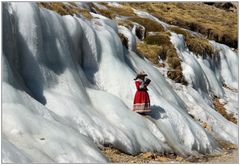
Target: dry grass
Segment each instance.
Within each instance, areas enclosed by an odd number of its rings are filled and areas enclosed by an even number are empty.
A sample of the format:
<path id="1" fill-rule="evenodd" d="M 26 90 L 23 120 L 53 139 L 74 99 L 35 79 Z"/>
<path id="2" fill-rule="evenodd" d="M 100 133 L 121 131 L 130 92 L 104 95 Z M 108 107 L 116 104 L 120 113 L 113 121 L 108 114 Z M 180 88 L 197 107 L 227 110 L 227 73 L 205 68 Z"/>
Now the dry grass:
<path id="1" fill-rule="evenodd" d="M 157 45 L 150 45 L 143 43 L 139 43 L 141 42 L 137 43 L 137 49 L 138 53 L 139 53 L 144 56 L 154 64 L 158 64 L 159 62 L 159 56 L 161 49 L 161 47 Z"/>
<path id="2" fill-rule="evenodd" d="M 155 33 L 152 35 L 147 35 L 147 36 L 144 40 L 147 44 L 156 45 L 171 45 L 170 38 L 169 39 L 170 34 L 166 32 L 157 32 L 159 33 Z"/>
<path id="3" fill-rule="evenodd" d="M 145 27 L 146 31 L 149 32 L 159 32 L 164 31 L 164 29 L 160 24 L 155 21 L 151 20 L 147 18 L 143 18 L 136 16 L 134 17 L 130 17 L 129 20 L 137 23 Z"/>
<path id="4" fill-rule="evenodd" d="M 237 48 L 237 43 L 238 39 L 237 34 L 238 29 L 237 12 L 228 12 L 224 10 L 218 9 L 218 8 L 201 3 L 195 2 L 176 3 L 168 2 L 160 2 L 156 3 L 123 3 L 123 5 L 130 6 L 134 7 L 134 8 L 149 12 L 150 13 L 155 16 L 161 20 L 173 25 L 179 26 L 187 29 L 201 33 L 209 38 L 214 40 L 228 45 L 232 47 Z"/>
<path id="5" fill-rule="evenodd" d="M 227 113 L 225 108 L 223 104 L 220 103 L 218 98 L 215 98 L 213 101 L 213 103 L 215 107 L 216 111 L 217 111 L 224 117 L 228 120 L 236 124 L 237 124 L 237 119 L 232 115 L 234 114 L 229 114 Z"/>
<path id="6" fill-rule="evenodd" d="M 132 29 L 133 27 L 133 23 L 131 21 L 125 20 L 116 20 L 117 24 L 123 26 L 127 27 L 128 29 Z"/>
<path id="7" fill-rule="evenodd" d="M 164 32 L 158 32 L 160 33 L 156 33 L 153 35 L 149 35 L 145 38 L 143 43 L 138 43 L 137 46 L 137 50 L 154 64 L 160 67 L 164 67 L 166 65 L 160 64 L 159 63 L 159 58 L 160 58 L 167 63 L 170 68 L 170 69 L 167 73 L 168 77 L 173 80 L 177 83 L 181 83 L 185 85 L 187 85 L 187 83 L 184 78 L 182 72 L 181 64 L 181 60 L 178 55 L 177 56 L 176 50 L 170 41 L 169 34 L 170 33 Z"/>
<path id="8" fill-rule="evenodd" d="M 187 38 L 186 41 L 187 47 L 188 47 L 190 51 L 194 52 L 195 54 L 202 55 L 207 55 L 205 54 L 212 56 L 210 55 L 216 54 L 216 53 L 213 48 L 210 44 L 208 40 L 206 39 L 199 38 L 195 37 L 189 37 L 191 38 Z"/>
<path id="9" fill-rule="evenodd" d="M 198 36 L 194 36 L 187 31 L 181 28 L 177 27 L 171 27 L 170 30 L 178 34 L 182 34 L 184 36 L 185 42 L 189 50 L 198 55 L 200 55 L 204 57 L 207 55 L 209 56 L 216 55 L 218 52 L 215 50 L 214 49 L 209 42 L 210 41 L 202 37 Z"/>
<path id="10" fill-rule="evenodd" d="M 131 16 L 135 16 L 135 15 L 131 7 L 127 6 L 117 7 L 110 6 L 106 3 L 103 2 L 101 3 L 100 4 L 107 7 L 108 9 L 109 10 L 105 10 L 101 9 L 94 5 L 93 6 L 99 13 L 111 19 L 116 18 L 114 17 L 120 15 L 123 16 L 127 16 L 127 17 Z"/>
<path id="11" fill-rule="evenodd" d="M 152 45 L 156 45 L 160 46 L 160 50 L 158 56 L 160 56 L 161 59 L 165 61 L 166 60 L 170 68 L 175 69 L 181 69 L 180 62 L 181 61 L 178 56 L 175 48 L 172 44 L 169 37 L 169 33 L 165 32 L 158 32 L 160 33 L 156 33 L 153 35 L 147 35 L 147 36 L 144 40 L 146 44 Z"/>
<path id="12" fill-rule="evenodd" d="M 182 70 L 178 69 L 174 70 L 171 70 L 167 72 L 167 76 L 171 79 L 175 81 L 176 83 L 180 83 L 184 85 L 187 85 L 188 84 L 184 78 L 182 72 Z"/>
<path id="13" fill-rule="evenodd" d="M 181 28 L 177 27 L 170 27 L 170 31 L 174 32 L 178 34 L 182 34 L 185 38 L 191 35 L 189 32 Z"/>
<path id="14" fill-rule="evenodd" d="M 74 2 L 69 3 L 72 5 L 68 5 L 61 2 L 39 2 L 38 4 L 39 6 L 56 12 L 61 15 L 69 15 L 80 14 L 84 16 L 85 18 L 89 19 L 93 18 L 92 17 L 88 10 L 78 8 Z"/>

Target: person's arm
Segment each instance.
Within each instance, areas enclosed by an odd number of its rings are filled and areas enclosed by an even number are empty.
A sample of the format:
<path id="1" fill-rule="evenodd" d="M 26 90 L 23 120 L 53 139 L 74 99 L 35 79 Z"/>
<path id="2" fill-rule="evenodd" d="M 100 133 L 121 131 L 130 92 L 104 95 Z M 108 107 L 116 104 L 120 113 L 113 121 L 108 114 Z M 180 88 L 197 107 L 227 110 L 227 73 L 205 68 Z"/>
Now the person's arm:
<path id="1" fill-rule="evenodd" d="M 140 90 L 147 90 L 147 88 L 148 84 L 145 84 L 145 81 L 141 81 L 140 84 L 140 88 L 139 86 Z"/>
<path id="2" fill-rule="evenodd" d="M 144 83 L 146 87 L 150 84 L 151 80 L 150 79 L 146 79 L 144 82 Z"/>
<path id="3" fill-rule="evenodd" d="M 135 83 L 137 90 L 141 90 L 145 89 L 144 81 L 138 81 L 140 80 L 136 81 L 135 82 Z"/>
<path id="4" fill-rule="evenodd" d="M 144 81 L 142 81 L 139 87 L 140 89 L 144 89 L 145 87 Z"/>

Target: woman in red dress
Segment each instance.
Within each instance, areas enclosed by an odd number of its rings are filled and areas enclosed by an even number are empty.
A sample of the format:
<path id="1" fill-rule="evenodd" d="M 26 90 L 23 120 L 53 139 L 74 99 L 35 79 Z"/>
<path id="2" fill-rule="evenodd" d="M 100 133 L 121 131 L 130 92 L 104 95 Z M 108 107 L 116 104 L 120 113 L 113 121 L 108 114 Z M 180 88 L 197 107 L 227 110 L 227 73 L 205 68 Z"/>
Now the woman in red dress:
<path id="1" fill-rule="evenodd" d="M 135 83 L 137 90 L 135 94 L 134 100 L 133 111 L 139 113 L 144 114 L 146 112 L 150 112 L 150 102 L 149 95 L 147 91 L 148 90 L 147 87 L 149 85 L 150 81 L 149 79 L 144 80 L 147 75 L 144 71 L 140 72 L 134 80 L 135 80 Z"/>

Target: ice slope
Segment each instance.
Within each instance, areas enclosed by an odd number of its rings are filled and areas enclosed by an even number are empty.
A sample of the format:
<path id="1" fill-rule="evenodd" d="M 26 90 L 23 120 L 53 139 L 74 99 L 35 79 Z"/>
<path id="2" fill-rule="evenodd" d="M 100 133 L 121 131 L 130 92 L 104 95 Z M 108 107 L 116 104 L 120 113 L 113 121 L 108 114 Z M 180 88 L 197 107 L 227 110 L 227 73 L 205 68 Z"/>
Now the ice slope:
<path id="1" fill-rule="evenodd" d="M 212 107 L 212 103 L 211 98 L 215 96 L 221 98 L 220 101 L 225 107 L 227 112 L 232 113 L 238 119 L 238 63 L 239 59 L 238 58 L 237 53 L 227 46 L 214 41 L 210 41 L 213 47 L 218 52 L 218 55 L 213 56 L 205 54 L 204 57 L 195 54 L 189 51 L 185 45 L 183 38 L 183 36 L 172 33 L 172 41 L 175 46 L 178 53 L 180 57 L 183 61 L 181 65 L 182 65 L 184 77 L 193 88 L 198 91 L 202 98 Z M 134 9 L 135 14 L 141 17 L 147 18 L 155 21 L 162 25 L 166 29 L 171 26 L 166 23 L 162 22 L 152 15 L 146 12 Z M 188 31 L 194 35 L 201 36 L 201 34 L 189 30 Z M 167 78 L 165 69 L 160 70 Z M 184 103 L 188 104 L 189 100 Z M 187 92 L 191 95 L 190 91 Z M 173 87 L 174 89 L 174 83 Z M 226 84 L 227 88 L 225 86 Z"/>
<path id="2" fill-rule="evenodd" d="M 182 61 L 181 65 L 183 69 L 183 73 L 185 78 L 189 84 L 187 87 L 176 84 L 177 85 L 172 85 L 176 90 L 179 95 L 184 101 L 187 104 L 189 113 L 193 115 L 197 119 L 207 123 L 211 127 L 212 131 L 211 131 L 213 135 L 220 138 L 227 139 L 236 144 L 238 140 L 238 127 L 234 124 L 226 119 L 221 115 L 214 110 L 210 97 L 217 96 L 223 100 L 227 100 L 231 99 L 230 104 L 226 107 L 227 109 L 231 108 L 236 113 L 237 109 L 233 106 L 237 106 L 237 102 L 232 99 L 229 95 L 229 91 L 226 89 L 224 90 L 223 83 L 233 88 L 237 87 L 238 77 L 236 73 L 237 71 L 237 65 L 238 57 L 236 53 L 232 51 L 229 47 L 213 42 L 212 42 L 216 48 L 221 49 L 220 56 L 207 56 L 204 58 L 195 54 L 191 52 L 185 47 L 185 43 L 182 35 L 179 35 L 175 33 L 171 33 L 171 42 L 174 44 L 178 54 L 181 57 Z M 227 53 L 222 53 L 222 51 L 229 52 Z M 227 95 L 225 91 L 225 90 L 227 91 Z M 178 88 L 175 86 L 179 86 Z"/>
<path id="3" fill-rule="evenodd" d="M 2 110 L 3 120 L 2 124 L 3 128 L 3 162 L 44 163 L 58 162 L 65 163 L 70 162 L 74 163 L 101 162 L 107 161 L 98 148 L 104 145 L 111 145 L 129 154 L 135 154 L 146 151 L 171 152 L 176 152 L 182 155 L 213 152 L 217 150 L 218 146 L 213 137 L 188 115 L 188 109 L 185 100 L 179 97 L 159 71 L 148 62 L 140 57 L 134 52 L 123 47 L 117 34 L 118 30 L 130 38 L 132 51 L 136 42 L 132 32 L 125 28 L 117 27 L 114 21 L 98 15 L 92 15 L 99 18 L 88 21 L 81 18 L 69 16 L 61 16 L 51 11 L 37 7 L 35 3 L 16 3 L 3 3 L 3 65 L 2 69 L 3 77 L 2 87 L 3 91 Z M 153 110 L 149 117 L 145 118 L 131 111 L 133 98 L 135 90 L 134 83 L 136 72 L 142 69 L 146 71 L 152 81 L 149 90 Z M 236 142 L 235 134 L 225 129 L 221 129 L 222 133 L 216 132 L 222 139 Z M 231 125 L 224 120 L 227 129 L 235 129 L 236 125 Z M 205 102 L 200 105 L 204 108 L 208 106 Z M 222 119 L 213 122 L 222 122 Z"/>

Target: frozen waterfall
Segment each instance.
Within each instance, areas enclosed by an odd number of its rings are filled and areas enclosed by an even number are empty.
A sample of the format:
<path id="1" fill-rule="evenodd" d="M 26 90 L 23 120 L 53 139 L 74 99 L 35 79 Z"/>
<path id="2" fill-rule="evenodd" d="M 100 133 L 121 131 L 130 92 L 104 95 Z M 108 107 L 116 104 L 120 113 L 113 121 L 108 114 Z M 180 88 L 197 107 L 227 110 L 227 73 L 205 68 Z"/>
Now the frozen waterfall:
<path id="1" fill-rule="evenodd" d="M 114 21 L 103 17 L 95 18 L 90 21 L 81 18 L 69 16 L 61 16 L 54 12 L 43 8 L 39 8 L 36 3 L 4 2 L 3 7 L 3 38 L 2 77 L 2 158 L 4 163 L 49 163 L 53 162 L 66 163 L 95 163 L 108 161 L 98 148 L 104 145 L 111 145 L 124 152 L 134 154 L 147 151 L 168 152 L 174 152 L 184 155 L 192 155 L 217 151 L 218 146 L 212 135 L 237 144 L 237 126 L 224 118 L 213 109 L 208 102 L 208 94 L 213 93 L 220 97 L 224 97 L 224 91 L 221 83 L 223 78 L 225 82 L 235 89 L 238 81 L 236 59 L 235 55 L 225 45 L 221 57 L 222 65 L 220 70 L 212 68 L 208 62 L 189 55 L 185 48 L 179 48 L 183 61 L 184 75 L 191 78 L 192 86 L 185 87 L 192 91 L 190 96 L 185 93 L 178 93 L 173 90 L 171 85 L 167 82 L 158 69 L 154 68 L 149 62 L 139 56 L 133 51 L 136 43 L 132 32 L 124 28 L 120 28 L 120 31 L 130 37 L 132 50 L 126 50 L 117 34 L 119 29 Z M 145 118 L 131 111 L 135 88 L 133 80 L 137 71 L 142 69 L 146 71 L 152 81 L 149 90 L 152 107 L 151 118 Z M 189 103 L 185 97 L 191 97 L 199 107 L 193 107 L 201 119 L 209 123 L 213 128 L 213 133 L 208 132 L 197 122 L 189 116 Z M 173 44 L 182 47 L 181 38 L 173 34 Z M 216 47 L 222 46 L 213 42 Z M 226 56 L 230 52 L 232 56 Z"/>

